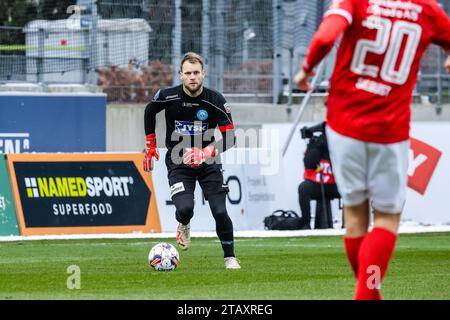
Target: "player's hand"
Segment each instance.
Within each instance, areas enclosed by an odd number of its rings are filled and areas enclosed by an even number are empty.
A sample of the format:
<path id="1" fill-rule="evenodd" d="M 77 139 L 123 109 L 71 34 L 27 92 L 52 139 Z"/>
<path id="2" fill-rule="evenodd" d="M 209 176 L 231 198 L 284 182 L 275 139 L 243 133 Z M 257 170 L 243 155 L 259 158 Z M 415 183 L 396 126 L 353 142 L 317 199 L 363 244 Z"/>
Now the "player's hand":
<path id="1" fill-rule="evenodd" d="M 310 91 L 314 90 L 314 88 L 309 81 L 308 78 L 315 75 L 315 72 L 313 71 L 306 73 L 301 67 L 301 70 L 296 74 L 294 78 L 294 82 L 300 90 L 305 91 Z"/>
<path id="2" fill-rule="evenodd" d="M 203 163 L 208 159 L 213 157 L 216 155 L 216 151 L 214 146 L 210 145 L 202 149 L 200 148 L 186 148 L 186 152 L 183 156 L 183 163 L 188 166 L 191 167 L 197 167 Z"/>
<path id="3" fill-rule="evenodd" d="M 444 66 L 448 73 L 450 73 L 450 55 L 448 55 L 447 58 L 444 63 Z"/>
<path id="4" fill-rule="evenodd" d="M 156 140 L 156 135 L 154 134 L 150 134 L 146 136 L 146 148 L 143 163 L 143 167 L 144 171 L 148 172 L 152 170 L 153 168 L 153 158 L 154 158 L 159 161 L 159 155 L 156 145 L 157 147 Z"/>

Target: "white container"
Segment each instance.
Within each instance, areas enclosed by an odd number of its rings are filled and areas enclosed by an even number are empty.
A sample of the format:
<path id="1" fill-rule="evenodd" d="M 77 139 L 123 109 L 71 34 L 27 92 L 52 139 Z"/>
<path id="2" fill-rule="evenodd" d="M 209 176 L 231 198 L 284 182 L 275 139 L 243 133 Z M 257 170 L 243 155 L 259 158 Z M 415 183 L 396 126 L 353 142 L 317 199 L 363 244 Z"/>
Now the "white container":
<path id="1" fill-rule="evenodd" d="M 26 35 L 27 81 L 38 82 L 39 78 L 37 74 L 38 70 L 39 57 L 46 58 L 41 60 L 41 66 L 42 74 L 41 81 L 47 83 L 82 83 L 87 82 L 87 74 L 92 58 L 95 67 L 102 67 L 114 65 L 120 67 L 126 67 L 131 60 L 144 65 L 148 63 L 149 41 L 149 34 L 152 30 L 148 23 L 143 19 L 98 19 L 97 36 L 95 50 L 91 51 L 91 25 L 87 19 L 69 19 L 49 21 L 45 20 L 37 20 L 29 22 L 24 29 Z"/>

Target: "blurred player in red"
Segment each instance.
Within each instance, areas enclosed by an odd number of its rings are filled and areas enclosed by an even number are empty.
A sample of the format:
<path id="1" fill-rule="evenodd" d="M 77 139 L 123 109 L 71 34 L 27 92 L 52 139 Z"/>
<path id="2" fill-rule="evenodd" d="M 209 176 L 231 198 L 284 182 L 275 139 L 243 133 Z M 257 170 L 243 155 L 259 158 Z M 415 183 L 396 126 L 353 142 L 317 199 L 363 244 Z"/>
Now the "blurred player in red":
<path id="1" fill-rule="evenodd" d="M 327 135 L 332 163 L 338 188 L 343 198 L 346 233 L 344 240 L 347 257 L 357 278 L 356 292 L 353 299 L 381 299 L 380 288 L 395 246 L 401 211 L 404 205 L 406 190 L 412 91 L 416 82 L 421 57 L 430 43 L 440 45 L 446 52 L 445 68 L 450 72 L 450 21 L 446 13 L 435 0 L 334 0 L 312 40 L 307 56 L 294 80 L 300 89 L 307 91 L 313 89 L 307 78 L 315 74 L 313 69 L 329 52 L 342 33 L 342 38 L 337 55 L 335 68 L 332 76 L 327 104 Z M 371 207 L 374 213 L 374 228 L 368 233 Z"/>

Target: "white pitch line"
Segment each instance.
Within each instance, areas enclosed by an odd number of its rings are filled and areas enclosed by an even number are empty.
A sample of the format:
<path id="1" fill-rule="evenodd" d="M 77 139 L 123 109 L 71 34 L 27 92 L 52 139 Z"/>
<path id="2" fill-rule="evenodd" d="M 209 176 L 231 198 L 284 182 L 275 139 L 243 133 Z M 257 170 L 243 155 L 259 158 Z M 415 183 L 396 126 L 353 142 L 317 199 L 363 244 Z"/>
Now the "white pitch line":
<path id="1" fill-rule="evenodd" d="M 163 233 L 137 233 L 115 234 L 87 234 L 65 235 L 50 235 L 28 236 L 0 236 L 0 242 L 24 241 L 37 240 L 72 240 L 95 239 L 147 239 L 170 238 L 175 238 L 176 232 L 165 232 Z M 337 236 L 344 235 L 345 231 L 344 229 L 322 229 L 318 230 L 295 230 L 289 231 L 259 230 L 237 231 L 233 232 L 236 238 L 252 238 L 259 237 L 263 238 L 280 237 L 294 237 L 317 236 Z M 399 231 L 400 234 L 411 234 L 437 232 L 450 232 L 450 226 L 447 225 L 443 226 L 400 226 Z M 191 232 L 191 237 L 202 238 L 213 238 L 217 237 L 216 232 Z"/>

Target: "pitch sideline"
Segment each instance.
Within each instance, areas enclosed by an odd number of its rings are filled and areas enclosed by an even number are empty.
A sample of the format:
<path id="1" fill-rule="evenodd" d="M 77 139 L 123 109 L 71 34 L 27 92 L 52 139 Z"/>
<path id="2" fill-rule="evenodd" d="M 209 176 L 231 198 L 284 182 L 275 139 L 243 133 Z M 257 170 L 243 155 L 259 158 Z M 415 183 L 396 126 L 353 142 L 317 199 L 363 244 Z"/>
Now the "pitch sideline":
<path id="1" fill-rule="evenodd" d="M 170 238 L 175 238 L 175 232 L 164 232 L 162 233 L 136 233 L 114 234 L 85 234 L 63 235 L 50 235 L 28 236 L 0 236 L 0 242 L 28 241 L 37 240 L 73 240 L 96 239 L 147 239 Z M 322 229 L 318 230 L 295 230 L 291 231 L 259 230 L 235 231 L 234 235 L 237 238 L 251 238 L 260 237 L 264 238 L 279 237 L 293 237 L 316 236 L 335 236 L 344 235 L 344 229 Z M 440 226 L 400 226 L 399 233 L 402 234 L 429 233 L 434 232 L 450 232 L 450 225 L 444 225 Z M 190 236 L 198 238 L 214 238 L 217 236 L 215 232 L 192 232 Z"/>

